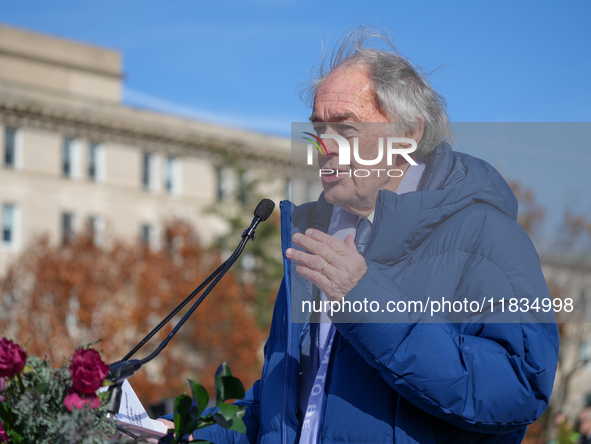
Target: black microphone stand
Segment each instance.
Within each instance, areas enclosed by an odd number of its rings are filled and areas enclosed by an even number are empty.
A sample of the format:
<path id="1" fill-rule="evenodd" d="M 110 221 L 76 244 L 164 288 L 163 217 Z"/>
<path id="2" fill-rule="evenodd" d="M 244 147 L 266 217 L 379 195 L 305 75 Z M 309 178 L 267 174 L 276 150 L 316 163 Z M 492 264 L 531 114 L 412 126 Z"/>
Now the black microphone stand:
<path id="1" fill-rule="evenodd" d="M 127 361 L 140 349 L 157 333 L 181 310 L 198 294 L 222 271 L 229 261 L 229 259 L 222 264 L 198 287 L 188 296 L 144 338 L 126 355 L 120 361 Z"/>
<path id="2" fill-rule="evenodd" d="M 129 378 L 146 363 L 155 358 L 167 345 L 211 291 L 237 260 L 241 254 L 249 240 L 255 240 L 255 230 L 259 223 L 267 219 L 273 210 L 275 203 L 265 198 L 255 209 L 255 216 L 249 228 L 243 232 L 241 241 L 231 256 L 221 265 L 170 314 L 120 361 L 111 364 L 107 378 L 115 384 L 110 387 L 110 400 L 106 417 L 113 419 L 119 411 L 121 401 L 123 381 Z M 191 307 L 169 334 L 151 354 L 140 360 L 128 360 L 135 353 L 152 337 L 176 314 L 186 305 L 208 284 L 207 289 Z"/>

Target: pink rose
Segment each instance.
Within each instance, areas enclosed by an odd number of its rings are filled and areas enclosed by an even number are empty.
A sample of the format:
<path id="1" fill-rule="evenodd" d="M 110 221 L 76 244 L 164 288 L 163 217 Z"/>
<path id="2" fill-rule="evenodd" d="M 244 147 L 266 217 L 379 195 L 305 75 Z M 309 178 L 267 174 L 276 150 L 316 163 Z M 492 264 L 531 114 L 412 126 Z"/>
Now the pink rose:
<path id="1" fill-rule="evenodd" d="M 4 338 L 0 338 L 0 378 L 7 377 L 12 377 L 19 373 L 21 373 L 26 364 L 27 354 L 19 345 L 10 340 Z"/>
<path id="2" fill-rule="evenodd" d="M 70 372 L 73 382 L 73 386 L 78 392 L 86 394 L 92 394 L 102 386 L 103 382 L 109 371 L 109 366 L 104 363 L 97 351 L 90 349 L 85 350 L 79 349 L 74 353 L 70 367 Z"/>
<path id="3" fill-rule="evenodd" d="M 73 388 L 68 389 L 68 394 L 64 399 L 64 404 L 69 411 L 71 412 L 74 408 L 78 409 L 82 409 L 86 405 L 90 405 L 91 410 L 92 409 L 100 407 L 100 401 L 97 395 L 93 393 L 89 394 L 79 393 Z"/>
<path id="4" fill-rule="evenodd" d="M 10 441 L 10 439 L 8 435 L 4 430 L 1 421 L 0 423 L 0 443 L 9 443 Z"/>

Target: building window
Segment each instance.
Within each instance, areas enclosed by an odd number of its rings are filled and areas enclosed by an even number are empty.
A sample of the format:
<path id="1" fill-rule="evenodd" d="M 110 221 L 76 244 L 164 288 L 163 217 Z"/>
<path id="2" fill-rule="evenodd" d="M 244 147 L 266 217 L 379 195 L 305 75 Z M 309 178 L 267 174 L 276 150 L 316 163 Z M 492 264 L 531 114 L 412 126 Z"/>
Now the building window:
<path id="1" fill-rule="evenodd" d="M 103 150 L 102 146 L 97 143 L 91 142 L 88 148 L 88 177 L 91 181 L 98 182 L 102 181 L 103 177 Z"/>
<path id="2" fill-rule="evenodd" d="M 244 204 L 248 203 L 248 198 L 252 191 L 253 187 L 253 176 L 252 172 L 248 171 L 241 171 L 239 177 L 239 184 L 237 192 L 237 197 L 238 201 Z"/>
<path id="3" fill-rule="evenodd" d="M 17 128 L 9 127 L 5 127 L 4 148 L 4 165 L 8 168 L 17 169 L 19 166 L 19 156 L 19 131 Z"/>
<path id="4" fill-rule="evenodd" d="M 149 248 L 150 250 L 154 251 L 158 249 L 158 242 L 157 233 L 154 225 L 150 224 L 143 224 L 141 227 L 140 237 L 141 243 L 145 248 Z"/>
<path id="5" fill-rule="evenodd" d="M 231 199 L 233 186 L 233 172 L 231 168 L 227 167 L 222 167 L 217 169 L 217 181 L 216 198 L 218 202 L 227 201 Z"/>
<path id="6" fill-rule="evenodd" d="M 144 151 L 142 158 L 142 185 L 145 190 L 153 190 L 153 154 Z"/>
<path id="7" fill-rule="evenodd" d="M 75 239 L 74 226 L 74 214 L 67 212 L 62 213 L 62 219 L 61 223 L 62 227 L 62 241 L 63 245 L 67 245 L 73 243 Z"/>
<path id="8" fill-rule="evenodd" d="M 165 163 L 165 189 L 168 194 L 179 194 L 180 192 L 181 175 L 180 160 L 178 157 L 168 156 L 167 155 Z"/>
<path id="9" fill-rule="evenodd" d="M 97 216 L 92 216 L 92 215 L 87 218 L 87 230 L 89 235 L 92 239 L 94 244 L 98 246 L 102 245 L 104 228 L 104 221 L 101 217 Z"/>
<path id="10" fill-rule="evenodd" d="M 62 176 L 70 178 L 74 178 L 78 176 L 77 166 L 78 154 L 77 149 L 77 145 L 75 140 L 70 138 L 64 138 L 62 149 Z"/>
<path id="11" fill-rule="evenodd" d="M 15 247 L 17 243 L 18 210 L 15 204 L 3 204 L 2 209 L 2 244 L 11 247 Z"/>

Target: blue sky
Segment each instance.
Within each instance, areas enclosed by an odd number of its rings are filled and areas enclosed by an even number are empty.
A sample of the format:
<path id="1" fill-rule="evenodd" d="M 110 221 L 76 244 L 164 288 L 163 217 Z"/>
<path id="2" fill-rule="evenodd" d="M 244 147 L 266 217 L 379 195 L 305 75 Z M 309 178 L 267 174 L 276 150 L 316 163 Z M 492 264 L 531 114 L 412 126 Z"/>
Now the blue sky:
<path id="1" fill-rule="evenodd" d="M 34 30 L 119 50 L 123 53 L 125 77 L 124 103 L 149 108 L 289 136 L 291 121 L 305 121 L 310 113 L 300 99 L 296 89 L 308 79 L 310 69 L 320 56 L 322 43 L 329 48 L 350 25 L 360 23 L 390 29 L 399 50 L 416 64 L 430 70 L 439 68 L 430 78 L 435 88 L 447 98 L 450 117 L 454 122 L 591 122 L 591 89 L 589 85 L 591 29 L 587 22 L 591 14 L 591 2 L 585 1 L 484 1 L 480 2 L 456 1 L 356 1 L 263 0 L 206 2 L 202 0 L 108 0 L 94 1 L 50 0 L 0 0 L 0 23 Z M 475 147 L 474 152 L 529 186 L 547 209 L 550 231 L 558 224 L 559 216 L 566 206 L 591 217 L 591 200 L 585 192 L 591 182 L 586 171 L 591 162 L 591 150 L 560 146 L 560 162 L 551 146 L 538 153 L 531 149 L 512 151 L 499 158 L 498 149 L 493 153 Z M 528 167 L 533 154 L 535 158 L 535 171 Z"/>

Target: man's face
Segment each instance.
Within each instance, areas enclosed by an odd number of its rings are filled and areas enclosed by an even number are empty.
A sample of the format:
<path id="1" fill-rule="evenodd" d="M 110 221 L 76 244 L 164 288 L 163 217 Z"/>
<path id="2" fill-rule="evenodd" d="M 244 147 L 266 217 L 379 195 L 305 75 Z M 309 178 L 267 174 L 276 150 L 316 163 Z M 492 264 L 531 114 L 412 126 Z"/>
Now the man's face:
<path id="1" fill-rule="evenodd" d="M 353 137 L 359 137 L 359 158 L 367 160 L 376 159 L 378 151 L 378 138 L 393 134 L 384 134 L 383 130 L 390 127 L 385 123 L 391 121 L 379 108 L 378 102 L 369 78 L 364 68 L 359 66 L 339 68 L 328 76 L 318 89 L 315 97 L 312 116 L 310 117 L 317 134 L 338 134 L 349 140 L 349 144 L 353 149 Z M 318 158 L 320 168 L 339 171 L 338 175 L 321 175 L 326 200 L 330 203 L 338 205 L 350 213 L 367 216 L 374 210 L 378 192 L 382 189 L 395 190 L 402 178 L 390 177 L 383 170 L 379 175 L 371 169 L 390 170 L 394 168 L 406 171 L 408 165 L 401 156 L 396 156 L 393 160 L 394 165 L 387 165 L 387 155 L 383 156 L 382 162 L 371 166 L 358 164 L 352 155 L 350 165 L 339 165 L 338 145 L 334 139 L 326 138 L 324 142 L 329 154 Z M 359 169 L 370 170 L 371 174 L 367 177 L 357 177 L 354 172 Z M 382 122 L 382 125 L 369 125 L 363 122 Z"/>

